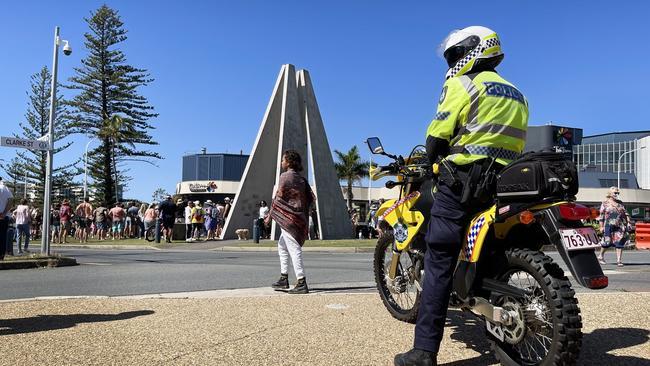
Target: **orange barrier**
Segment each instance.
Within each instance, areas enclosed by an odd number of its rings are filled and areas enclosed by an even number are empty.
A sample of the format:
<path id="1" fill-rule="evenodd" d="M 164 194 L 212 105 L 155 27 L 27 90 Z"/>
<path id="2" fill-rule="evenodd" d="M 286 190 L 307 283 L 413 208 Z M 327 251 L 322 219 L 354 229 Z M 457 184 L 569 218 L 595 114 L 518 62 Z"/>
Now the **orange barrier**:
<path id="1" fill-rule="evenodd" d="M 650 249 L 650 223 L 636 223 L 636 249 Z"/>

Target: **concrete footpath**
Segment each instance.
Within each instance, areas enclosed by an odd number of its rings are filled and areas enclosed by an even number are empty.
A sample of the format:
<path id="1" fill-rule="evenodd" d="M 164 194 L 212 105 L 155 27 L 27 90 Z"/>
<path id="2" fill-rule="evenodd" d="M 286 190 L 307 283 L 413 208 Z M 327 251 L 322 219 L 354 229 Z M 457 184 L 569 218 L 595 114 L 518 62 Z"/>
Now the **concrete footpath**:
<path id="1" fill-rule="evenodd" d="M 409 349 L 412 343 L 413 327 L 390 318 L 376 294 L 344 294 L 325 291 L 293 296 L 264 289 L 247 289 L 164 295 L 100 298 L 51 299 L 1 302 L 0 339 L 2 343 L 1 365 L 392 365 L 393 354 Z M 583 314 L 584 334 L 580 365 L 650 365 L 650 293 L 590 293 L 578 295 Z M 496 364 L 485 338 L 482 324 L 473 317 L 456 311 L 450 311 L 448 325 L 438 364 L 479 366 Z"/>

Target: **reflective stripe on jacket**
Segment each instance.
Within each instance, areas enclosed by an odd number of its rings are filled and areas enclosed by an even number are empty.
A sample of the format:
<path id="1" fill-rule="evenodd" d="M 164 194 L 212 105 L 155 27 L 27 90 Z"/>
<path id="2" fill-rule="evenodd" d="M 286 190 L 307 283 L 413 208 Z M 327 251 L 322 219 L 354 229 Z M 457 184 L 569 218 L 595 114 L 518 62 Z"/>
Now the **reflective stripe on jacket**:
<path id="1" fill-rule="evenodd" d="M 524 149 L 528 119 L 528 106 L 526 98 L 517 88 L 491 70 L 447 79 L 444 85 L 436 114 L 427 131 L 427 135 L 450 141 L 450 154 L 446 159 L 460 165 L 465 165 L 489 156 L 497 158 L 497 162 L 505 165 L 515 159 Z"/>

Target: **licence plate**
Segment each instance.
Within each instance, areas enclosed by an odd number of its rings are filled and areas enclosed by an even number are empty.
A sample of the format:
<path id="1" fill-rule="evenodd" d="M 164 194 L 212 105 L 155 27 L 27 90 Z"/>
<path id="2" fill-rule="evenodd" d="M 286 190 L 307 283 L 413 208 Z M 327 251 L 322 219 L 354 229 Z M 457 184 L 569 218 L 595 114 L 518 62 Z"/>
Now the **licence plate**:
<path id="1" fill-rule="evenodd" d="M 577 228 L 573 229 L 560 229 L 559 231 L 563 245 L 568 251 L 574 250 L 591 249 L 600 248 L 600 241 L 593 228 Z"/>

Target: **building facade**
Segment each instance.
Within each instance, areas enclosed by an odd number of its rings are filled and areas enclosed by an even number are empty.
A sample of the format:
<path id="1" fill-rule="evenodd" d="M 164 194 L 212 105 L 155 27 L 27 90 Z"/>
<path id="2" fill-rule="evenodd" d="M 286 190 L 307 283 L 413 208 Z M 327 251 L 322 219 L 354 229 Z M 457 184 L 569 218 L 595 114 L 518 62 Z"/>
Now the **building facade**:
<path id="1" fill-rule="evenodd" d="M 644 150 L 650 140 L 650 131 L 639 131 L 635 132 L 618 132 L 585 137 L 581 145 L 574 146 L 573 159 L 580 171 L 602 173 L 613 173 L 613 175 L 603 174 L 599 181 L 600 187 L 618 186 L 619 172 L 620 176 L 620 188 L 641 189 L 650 189 L 647 166 L 650 162 Z"/>
<path id="2" fill-rule="evenodd" d="M 592 206 L 597 206 L 604 200 L 609 188 L 617 185 L 621 191 L 621 198 L 631 215 L 636 218 L 650 218 L 650 145 L 650 131 L 617 132 L 588 136 L 584 136 L 581 129 L 551 125 L 529 127 L 526 146 L 526 151 L 534 151 L 546 149 L 551 149 L 564 152 L 571 156 L 578 170 L 580 188 L 577 198 L 579 202 Z"/>
<path id="3" fill-rule="evenodd" d="M 203 153 L 183 156 L 182 161 L 182 181 L 177 184 L 176 190 L 176 194 L 181 195 L 186 199 L 205 201 L 209 199 L 215 202 L 221 202 L 227 197 L 233 198 L 236 192 L 248 159 L 249 155 L 220 153 L 214 154 L 209 154 L 204 151 Z"/>

